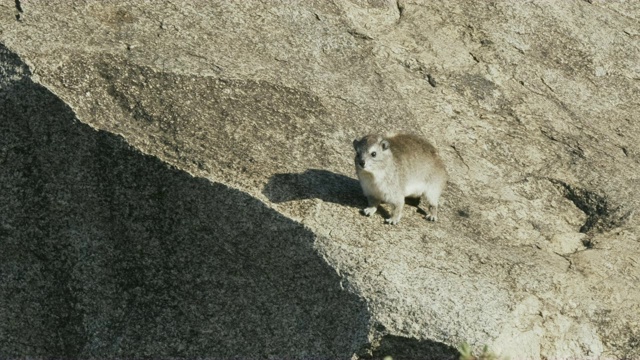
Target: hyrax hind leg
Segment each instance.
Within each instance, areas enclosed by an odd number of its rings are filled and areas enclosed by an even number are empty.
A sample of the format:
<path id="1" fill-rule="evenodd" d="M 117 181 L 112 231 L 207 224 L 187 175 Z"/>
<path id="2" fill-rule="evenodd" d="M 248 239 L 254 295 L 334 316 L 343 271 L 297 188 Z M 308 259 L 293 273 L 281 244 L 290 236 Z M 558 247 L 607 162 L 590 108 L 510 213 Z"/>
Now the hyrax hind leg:
<path id="1" fill-rule="evenodd" d="M 429 221 L 437 221 L 438 213 L 438 202 L 440 195 L 441 189 L 433 188 L 429 187 L 431 188 L 427 188 L 422 197 L 424 202 L 428 203 L 428 210 L 425 219 Z"/>

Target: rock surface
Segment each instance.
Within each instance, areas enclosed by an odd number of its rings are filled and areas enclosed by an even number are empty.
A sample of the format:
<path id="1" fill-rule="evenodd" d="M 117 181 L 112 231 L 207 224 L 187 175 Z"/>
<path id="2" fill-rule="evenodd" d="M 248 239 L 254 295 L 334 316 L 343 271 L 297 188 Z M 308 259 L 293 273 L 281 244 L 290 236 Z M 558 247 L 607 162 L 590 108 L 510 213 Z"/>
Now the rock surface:
<path id="1" fill-rule="evenodd" d="M 635 2 L 533 0 L 525 3 L 463 0 L 446 2 L 338 0 L 281 2 L 81 1 L 17 2 L 0 6 L 0 187 L 0 273 L 0 354 L 45 356 L 328 357 L 454 357 L 461 341 L 514 358 L 599 357 L 640 357 L 640 226 L 636 212 L 640 204 L 640 6 Z M 384 226 L 382 216 L 364 218 L 357 211 L 365 203 L 353 174 L 351 140 L 360 135 L 388 130 L 405 130 L 425 135 L 438 146 L 451 176 L 437 223 L 426 222 L 416 207 L 409 206 L 399 226 Z"/>

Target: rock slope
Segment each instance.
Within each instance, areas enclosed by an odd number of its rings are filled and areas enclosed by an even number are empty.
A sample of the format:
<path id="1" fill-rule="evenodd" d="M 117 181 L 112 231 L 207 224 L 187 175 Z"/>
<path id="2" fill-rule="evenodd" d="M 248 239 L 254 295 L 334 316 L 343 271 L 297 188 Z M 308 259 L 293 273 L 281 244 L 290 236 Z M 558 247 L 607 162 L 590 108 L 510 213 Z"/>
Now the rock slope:
<path id="1" fill-rule="evenodd" d="M 634 2 L 532 0 L 528 2 L 338 0 L 334 1 L 234 2 L 17 1 L 0 7 L 0 112 L 1 255 L 0 355 L 119 357 L 143 356 L 228 357 L 456 357 L 454 346 L 463 341 L 513 358 L 600 357 L 640 357 L 640 224 L 637 217 L 640 183 L 640 6 Z M 365 203 L 353 174 L 351 140 L 366 133 L 400 129 L 422 134 L 436 143 L 451 175 L 437 224 L 425 222 L 416 206 L 409 206 L 400 226 L 384 226 L 382 216 L 364 218 L 357 211 Z"/>

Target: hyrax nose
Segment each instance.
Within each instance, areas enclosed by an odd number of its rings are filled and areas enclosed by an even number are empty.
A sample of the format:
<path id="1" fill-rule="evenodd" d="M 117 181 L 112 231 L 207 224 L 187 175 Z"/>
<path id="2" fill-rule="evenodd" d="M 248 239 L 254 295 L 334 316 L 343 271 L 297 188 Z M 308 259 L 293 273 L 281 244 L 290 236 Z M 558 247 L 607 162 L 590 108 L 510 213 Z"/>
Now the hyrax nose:
<path id="1" fill-rule="evenodd" d="M 366 166 L 365 165 L 365 161 L 363 159 L 359 159 L 358 162 L 358 164 L 362 167 Z"/>

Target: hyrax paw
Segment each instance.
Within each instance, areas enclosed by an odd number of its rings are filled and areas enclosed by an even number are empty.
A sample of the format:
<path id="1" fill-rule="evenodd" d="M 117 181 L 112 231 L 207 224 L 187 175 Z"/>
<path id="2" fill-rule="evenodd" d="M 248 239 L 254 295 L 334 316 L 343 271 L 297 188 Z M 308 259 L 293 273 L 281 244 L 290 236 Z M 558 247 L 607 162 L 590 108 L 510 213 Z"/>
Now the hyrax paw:
<path id="1" fill-rule="evenodd" d="M 430 214 L 429 214 L 425 216 L 425 218 L 427 221 L 431 221 L 433 222 L 437 221 L 437 216 L 434 216 Z"/>
<path id="2" fill-rule="evenodd" d="M 373 215 L 377 210 L 377 208 L 375 207 L 369 207 L 364 209 L 363 208 L 362 212 L 364 215 L 369 216 Z"/>
<path id="3" fill-rule="evenodd" d="M 385 219 L 385 223 L 393 225 L 397 225 L 399 223 L 400 219 L 388 218 L 389 219 Z"/>

